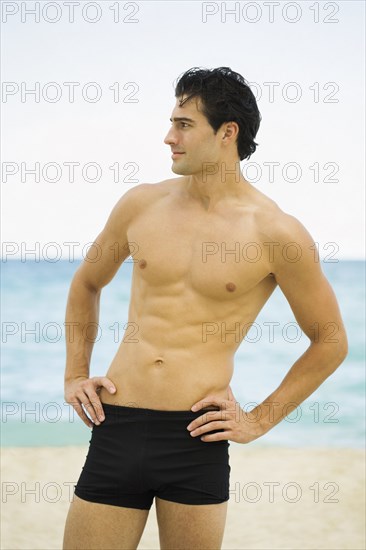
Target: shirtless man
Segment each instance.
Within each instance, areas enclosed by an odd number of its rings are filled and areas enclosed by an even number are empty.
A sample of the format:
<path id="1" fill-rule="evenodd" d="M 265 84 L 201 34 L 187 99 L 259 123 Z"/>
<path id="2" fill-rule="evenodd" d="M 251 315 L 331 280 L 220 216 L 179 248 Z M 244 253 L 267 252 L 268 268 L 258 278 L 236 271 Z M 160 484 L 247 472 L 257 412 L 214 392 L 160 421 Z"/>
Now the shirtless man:
<path id="1" fill-rule="evenodd" d="M 125 193 L 116 204 L 104 228 L 95 241 L 101 258 L 95 262 L 83 261 L 72 280 L 65 321 L 77 323 L 74 341 L 68 341 L 65 380 L 65 397 L 92 432 L 90 448 L 65 525 L 64 549 L 136 549 L 140 540 L 152 502 L 155 497 L 161 549 L 221 549 L 229 492 L 229 441 L 248 443 L 264 435 L 304 400 L 341 364 L 347 353 L 347 339 L 336 299 L 314 256 L 314 241 L 300 222 L 251 185 L 241 174 L 239 162 L 256 151 L 255 137 L 261 120 L 254 96 L 243 78 L 226 67 L 212 70 L 190 69 L 178 81 L 170 128 L 164 142 L 172 148 L 172 172 L 181 176 L 155 184 L 141 184 Z M 309 347 L 291 368 L 277 389 L 261 404 L 247 414 L 239 407 L 229 386 L 239 339 L 227 332 L 239 326 L 241 340 L 278 284 L 284 293 L 302 330 L 309 338 Z M 125 336 L 105 376 L 89 378 L 89 366 L 98 319 L 101 289 L 109 283 L 129 254 L 134 261 L 129 318 Z M 90 258 L 95 257 L 95 249 L 90 248 Z M 82 328 L 88 325 L 88 339 Z M 331 325 L 334 337 L 328 338 Z"/>

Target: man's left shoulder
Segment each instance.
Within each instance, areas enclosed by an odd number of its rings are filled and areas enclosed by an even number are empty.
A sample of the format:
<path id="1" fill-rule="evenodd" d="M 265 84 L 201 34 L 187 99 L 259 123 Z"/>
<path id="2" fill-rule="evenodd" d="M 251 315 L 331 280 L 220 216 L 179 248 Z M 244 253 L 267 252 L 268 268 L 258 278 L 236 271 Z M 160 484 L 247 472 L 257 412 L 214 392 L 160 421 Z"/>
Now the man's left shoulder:
<path id="1" fill-rule="evenodd" d="M 301 221 L 297 219 L 294 215 L 288 213 L 281 209 L 279 205 L 272 199 L 260 192 L 257 192 L 255 197 L 254 206 L 254 213 L 258 228 L 271 241 L 285 244 L 296 239 L 300 241 L 308 242 L 312 239 L 310 234 Z"/>
<path id="2" fill-rule="evenodd" d="M 312 236 L 308 230 L 300 220 L 293 215 L 281 209 L 276 202 L 263 195 L 258 202 L 255 215 L 257 228 L 258 233 L 266 251 L 271 259 L 273 270 L 280 269 L 284 267 L 291 268 L 290 271 L 294 269 L 308 268 L 310 263 L 317 261 L 317 252 L 316 245 Z"/>
<path id="3" fill-rule="evenodd" d="M 271 241 L 284 245 L 294 241 L 306 245 L 313 244 L 314 242 L 309 232 L 300 220 L 293 215 L 281 209 L 277 203 L 263 194 L 258 202 L 258 206 L 256 210 L 256 216 L 258 224 Z"/>
<path id="4" fill-rule="evenodd" d="M 280 243 L 285 244 L 291 242 L 303 243 L 305 245 L 314 244 L 314 240 L 307 229 L 300 220 L 293 215 L 281 210 L 280 211 L 277 216 L 274 216 L 273 220 L 273 237 L 277 239 Z"/>
<path id="5" fill-rule="evenodd" d="M 303 223 L 293 215 L 282 211 L 279 215 L 274 218 L 271 233 L 271 239 L 275 250 L 273 271 L 277 274 L 281 272 L 291 274 L 297 277 L 304 277 L 306 273 L 310 276 L 316 277 L 321 274 L 321 268 L 318 257 L 317 247 L 313 237 Z"/>

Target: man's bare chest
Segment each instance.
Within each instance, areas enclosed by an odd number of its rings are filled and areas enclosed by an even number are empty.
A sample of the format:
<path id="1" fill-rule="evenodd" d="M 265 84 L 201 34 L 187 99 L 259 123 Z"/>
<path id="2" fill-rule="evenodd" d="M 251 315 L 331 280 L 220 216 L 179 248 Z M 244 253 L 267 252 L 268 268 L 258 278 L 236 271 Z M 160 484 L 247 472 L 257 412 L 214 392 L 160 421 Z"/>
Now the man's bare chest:
<path id="1" fill-rule="evenodd" d="M 252 220 L 240 220 L 236 217 L 218 217 L 193 216 L 175 212 L 161 211 L 148 214 L 132 223 L 128 231 L 128 238 L 132 258 L 135 263 L 135 275 L 153 286 L 168 285 L 189 285 L 193 290 L 207 297 L 226 300 L 237 298 L 251 290 L 269 275 L 268 256 L 259 232 Z"/>

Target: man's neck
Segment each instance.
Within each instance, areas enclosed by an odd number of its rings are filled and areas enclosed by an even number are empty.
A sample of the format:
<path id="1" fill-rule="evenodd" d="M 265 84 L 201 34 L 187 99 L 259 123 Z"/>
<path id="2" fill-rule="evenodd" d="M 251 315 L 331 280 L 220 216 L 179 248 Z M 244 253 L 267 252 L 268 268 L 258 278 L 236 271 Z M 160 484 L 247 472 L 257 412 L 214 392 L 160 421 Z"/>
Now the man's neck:
<path id="1" fill-rule="evenodd" d="M 199 174 L 190 175 L 186 179 L 186 189 L 191 196 L 202 204 L 206 210 L 211 209 L 219 202 L 230 197 L 238 197 L 243 195 L 250 185 L 241 174 L 239 162 L 234 168 L 229 167 L 224 163 L 214 165 L 211 163 L 210 169 Z"/>

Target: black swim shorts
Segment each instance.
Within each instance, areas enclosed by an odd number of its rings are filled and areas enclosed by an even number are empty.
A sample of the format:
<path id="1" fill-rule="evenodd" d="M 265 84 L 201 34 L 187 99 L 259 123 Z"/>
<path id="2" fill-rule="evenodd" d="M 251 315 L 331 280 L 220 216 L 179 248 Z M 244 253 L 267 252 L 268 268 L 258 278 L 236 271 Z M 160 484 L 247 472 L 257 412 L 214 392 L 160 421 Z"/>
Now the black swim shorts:
<path id="1" fill-rule="evenodd" d="M 206 411 L 165 411 L 103 404 L 105 419 L 100 425 L 93 427 L 89 449 L 82 472 L 75 488 L 75 493 L 79 498 L 93 502 L 140 509 L 150 509 L 155 496 L 165 500 L 194 505 L 221 503 L 229 499 L 229 481 L 230 471 L 228 450 L 230 443 L 226 440 L 214 442 L 203 442 L 199 436 L 192 437 L 186 427 L 194 419 L 202 415 Z"/>

